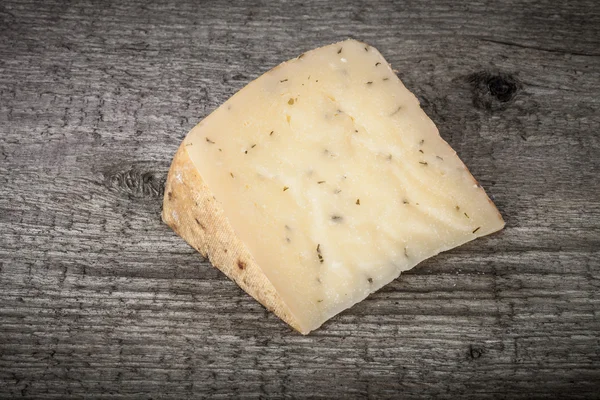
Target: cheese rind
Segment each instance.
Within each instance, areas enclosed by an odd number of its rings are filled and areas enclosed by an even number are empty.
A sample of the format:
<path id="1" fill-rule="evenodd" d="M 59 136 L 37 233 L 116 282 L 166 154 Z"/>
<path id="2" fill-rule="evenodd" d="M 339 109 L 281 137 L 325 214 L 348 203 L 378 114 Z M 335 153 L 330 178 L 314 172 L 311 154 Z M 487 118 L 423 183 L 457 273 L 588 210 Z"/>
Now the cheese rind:
<path id="1" fill-rule="evenodd" d="M 426 258 L 502 228 L 504 223 L 498 211 L 455 153 L 439 135 L 436 127 L 421 109 L 417 99 L 403 85 L 377 50 L 360 42 L 349 40 L 308 52 L 273 69 L 249 84 L 206 118 L 189 133 L 178 153 L 205 183 L 202 192 L 212 196 L 230 230 L 217 227 L 213 235 L 235 238 L 251 255 L 255 273 L 271 284 L 285 320 L 304 333 L 317 328 L 325 321 L 391 281 Z M 169 206 L 166 194 L 163 219 L 172 226 L 180 208 Z M 182 234 L 187 241 L 209 242 L 211 235 L 196 237 Z M 171 170 L 169 181 L 183 179 Z M 206 251 L 215 266 L 224 269 L 213 259 L 210 249 Z"/>
<path id="2" fill-rule="evenodd" d="M 177 152 L 172 163 L 166 182 L 162 218 L 169 226 L 215 266 L 268 309 L 297 330 L 304 332 L 278 294 L 276 290 L 257 264 L 247 248 L 236 235 L 221 207 L 191 161 L 183 144 Z"/>

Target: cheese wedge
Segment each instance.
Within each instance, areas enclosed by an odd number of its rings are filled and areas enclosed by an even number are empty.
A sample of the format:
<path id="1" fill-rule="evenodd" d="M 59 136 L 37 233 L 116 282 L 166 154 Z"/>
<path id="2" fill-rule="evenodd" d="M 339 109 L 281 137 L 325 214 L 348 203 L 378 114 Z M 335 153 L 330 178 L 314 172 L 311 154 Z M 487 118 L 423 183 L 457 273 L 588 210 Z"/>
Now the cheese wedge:
<path id="1" fill-rule="evenodd" d="M 453 150 L 440 136 L 436 127 L 421 109 L 417 98 L 406 89 L 376 48 L 354 40 L 348 40 L 308 52 L 269 71 L 243 88 L 197 125 L 186 137 L 174 158 L 167 180 L 162 218 L 177 233 L 262 304 L 304 335 L 317 328 L 330 318 L 361 300 L 427 258 L 503 228 L 503 218 Z"/>

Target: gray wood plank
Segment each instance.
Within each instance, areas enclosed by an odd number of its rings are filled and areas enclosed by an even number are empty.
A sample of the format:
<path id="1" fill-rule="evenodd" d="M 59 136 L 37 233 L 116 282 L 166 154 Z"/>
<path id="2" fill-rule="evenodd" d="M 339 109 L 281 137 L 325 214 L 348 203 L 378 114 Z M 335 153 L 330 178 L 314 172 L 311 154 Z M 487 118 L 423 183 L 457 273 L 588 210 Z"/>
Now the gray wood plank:
<path id="1" fill-rule="evenodd" d="M 600 12 L 595 1 L 516 1 L 461 4 L 446 0 L 416 2 L 307 0 L 303 2 L 185 1 L 3 1 L 0 5 L 0 249 L 0 398 L 185 398 L 189 397 L 408 398 L 597 398 L 600 388 L 600 74 Z M 508 222 L 505 231 L 434 257 L 306 337 L 298 335 L 248 297 L 159 221 L 163 184 L 173 153 L 188 130 L 241 87 L 273 66 L 304 51 L 350 37 L 366 41 L 382 52 L 493 199 Z"/>

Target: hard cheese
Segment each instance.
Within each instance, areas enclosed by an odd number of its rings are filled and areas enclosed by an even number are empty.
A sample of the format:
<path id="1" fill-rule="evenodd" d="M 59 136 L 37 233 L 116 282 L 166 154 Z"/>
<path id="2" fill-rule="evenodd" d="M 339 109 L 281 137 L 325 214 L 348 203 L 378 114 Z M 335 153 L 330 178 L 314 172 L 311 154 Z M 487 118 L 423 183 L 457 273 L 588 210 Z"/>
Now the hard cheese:
<path id="1" fill-rule="evenodd" d="M 421 109 L 416 97 L 408 91 L 376 49 L 358 41 L 348 40 L 308 52 L 269 71 L 246 86 L 196 126 L 184 140 L 171 167 L 166 188 L 163 212 L 165 222 L 249 293 L 303 334 L 315 329 L 328 319 L 363 299 L 420 262 L 441 252 L 501 229 L 504 223 L 498 211 L 455 153 L 440 136 L 434 124 Z"/>

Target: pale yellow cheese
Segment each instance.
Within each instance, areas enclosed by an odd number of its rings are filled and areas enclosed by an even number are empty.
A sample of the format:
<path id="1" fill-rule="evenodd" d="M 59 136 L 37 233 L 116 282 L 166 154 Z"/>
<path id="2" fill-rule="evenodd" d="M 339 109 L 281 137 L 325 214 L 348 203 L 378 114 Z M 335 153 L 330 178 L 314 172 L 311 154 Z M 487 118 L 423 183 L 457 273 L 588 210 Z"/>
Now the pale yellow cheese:
<path id="1" fill-rule="evenodd" d="M 504 223 L 497 210 L 454 152 L 440 136 L 434 124 L 421 109 L 416 97 L 407 90 L 378 51 L 353 39 L 308 52 L 273 69 L 247 85 L 194 128 L 184 141 L 184 147 L 198 172 L 218 202 L 237 236 L 246 246 L 293 316 L 304 334 L 318 327 L 326 320 L 363 299 L 426 258 L 502 228 Z"/>

